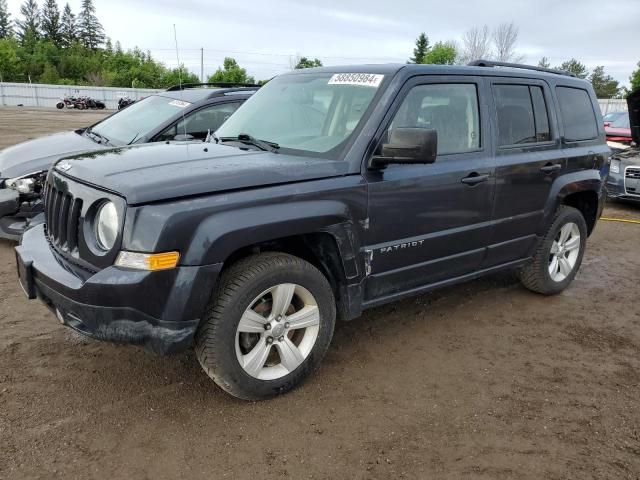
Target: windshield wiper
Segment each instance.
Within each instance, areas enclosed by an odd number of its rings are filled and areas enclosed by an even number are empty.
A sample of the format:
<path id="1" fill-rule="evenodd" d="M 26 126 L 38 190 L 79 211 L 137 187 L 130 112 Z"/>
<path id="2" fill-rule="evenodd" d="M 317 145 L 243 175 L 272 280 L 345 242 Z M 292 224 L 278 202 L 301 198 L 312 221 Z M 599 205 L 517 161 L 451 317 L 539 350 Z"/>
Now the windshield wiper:
<path id="1" fill-rule="evenodd" d="M 276 143 L 258 139 L 250 135 L 245 133 L 241 133 L 236 137 L 224 137 L 219 139 L 220 143 L 224 143 L 226 141 L 236 141 L 247 144 L 255 146 L 260 149 L 264 151 L 268 151 L 273 153 L 277 153 L 280 146 Z"/>
<path id="2" fill-rule="evenodd" d="M 104 143 L 104 144 L 108 144 L 110 143 L 109 139 L 102 135 L 94 131 L 90 128 L 86 130 L 86 133 L 91 136 L 95 137 L 94 140 L 101 144 Z"/>
<path id="3" fill-rule="evenodd" d="M 208 129 L 207 137 L 205 138 L 204 142 L 209 143 L 213 142 L 211 141 L 213 140 L 216 144 L 221 143 L 221 141 L 219 137 L 217 136 L 215 132 L 211 132 L 211 131 L 212 130 Z"/>

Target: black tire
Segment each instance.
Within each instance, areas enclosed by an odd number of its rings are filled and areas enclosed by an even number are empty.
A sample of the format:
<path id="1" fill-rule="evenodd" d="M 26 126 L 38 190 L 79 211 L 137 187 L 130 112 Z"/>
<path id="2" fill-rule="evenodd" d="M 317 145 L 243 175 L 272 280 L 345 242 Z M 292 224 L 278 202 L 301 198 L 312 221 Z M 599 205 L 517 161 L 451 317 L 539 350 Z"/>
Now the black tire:
<path id="1" fill-rule="evenodd" d="M 221 275 L 219 284 L 196 334 L 195 343 L 196 354 L 200 364 L 207 374 L 219 386 L 231 395 L 246 400 L 260 400 L 284 393 L 299 385 L 319 364 L 324 356 L 332 339 L 336 315 L 335 299 L 330 285 L 322 273 L 311 264 L 297 257 L 277 252 L 268 252 L 247 257 L 233 265 Z M 305 359 L 296 369 L 282 377 L 274 380 L 262 380 L 249 375 L 240 364 L 236 352 L 236 333 L 241 317 L 256 297 L 269 288 L 283 283 L 292 283 L 300 285 L 310 292 L 316 300 L 320 317 L 318 334 L 315 343 Z"/>
<path id="2" fill-rule="evenodd" d="M 547 232 L 539 244 L 533 257 L 532 261 L 518 270 L 518 275 L 523 285 L 529 290 L 546 295 L 553 295 L 561 292 L 572 282 L 580 267 L 586 246 L 587 232 L 586 222 L 581 212 L 573 207 L 562 205 L 558 210 Z M 576 261 L 570 273 L 561 281 L 554 281 L 549 271 L 552 244 L 558 235 L 562 227 L 569 223 L 577 224 L 580 234 L 580 247 Z"/>
<path id="3" fill-rule="evenodd" d="M 63 102 L 59 102 L 56 104 L 56 108 L 59 109 L 63 109 L 65 105 L 64 104 Z"/>

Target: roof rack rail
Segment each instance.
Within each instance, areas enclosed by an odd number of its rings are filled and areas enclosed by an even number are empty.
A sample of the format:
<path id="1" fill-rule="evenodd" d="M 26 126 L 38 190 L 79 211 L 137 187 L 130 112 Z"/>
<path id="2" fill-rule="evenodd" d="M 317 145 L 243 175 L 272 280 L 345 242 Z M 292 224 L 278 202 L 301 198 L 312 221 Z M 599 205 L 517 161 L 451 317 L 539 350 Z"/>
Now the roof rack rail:
<path id="1" fill-rule="evenodd" d="M 491 67 L 504 67 L 522 69 L 530 70 L 561 75 L 573 77 L 576 77 L 576 75 L 570 72 L 563 70 L 540 67 L 523 64 L 511 63 L 479 59 L 472 61 L 467 64 L 468 66 Z"/>
<path id="2" fill-rule="evenodd" d="M 187 83 L 176 85 L 170 87 L 165 91 L 176 91 L 203 86 L 211 86 L 223 88 L 253 87 L 257 88 L 261 86 L 261 85 L 249 83 L 220 82 L 210 82 L 208 83 Z"/>

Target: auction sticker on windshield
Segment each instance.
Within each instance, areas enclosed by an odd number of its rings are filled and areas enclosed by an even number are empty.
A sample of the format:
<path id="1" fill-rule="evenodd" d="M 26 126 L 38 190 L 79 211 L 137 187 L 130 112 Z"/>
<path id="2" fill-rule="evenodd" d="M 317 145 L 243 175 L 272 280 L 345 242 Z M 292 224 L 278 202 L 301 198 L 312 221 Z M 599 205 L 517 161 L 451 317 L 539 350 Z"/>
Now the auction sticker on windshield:
<path id="1" fill-rule="evenodd" d="M 383 80 L 384 75 L 378 74 L 352 73 L 343 73 L 341 74 L 334 74 L 328 82 L 329 85 L 350 85 L 369 86 L 377 88 Z"/>
<path id="2" fill-rule="evenodd" d="M 178 100 L 174 100 L 170 102 L 169 101 L 169 105 L 176 106 L 182 108 L 184 108 L 190 105 L 190 103 L 185 101 Z"/>

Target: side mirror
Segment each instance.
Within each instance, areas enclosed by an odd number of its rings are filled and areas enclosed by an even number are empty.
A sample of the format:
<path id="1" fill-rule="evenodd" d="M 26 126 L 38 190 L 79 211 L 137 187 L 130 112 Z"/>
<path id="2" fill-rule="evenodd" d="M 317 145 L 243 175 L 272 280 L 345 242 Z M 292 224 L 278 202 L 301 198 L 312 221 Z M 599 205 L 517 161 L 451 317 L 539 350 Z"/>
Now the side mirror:
<path id="1" fill-rule="evenodd" d="M 194 140 L 195 137 L 189 134 L 178 134 L 172 139 L 175 141 L 187 141 Z"/>
<path id="2" fill-rule="evenodd" d="M 382 144 L 382 151 L 380 156 L 374 156 L 371 161 L 370 168 L 383 168 L 387 165 L 392 164 L 429 164 L 435 162 L 437 154 L 437 131 L 433 129 L 415 128 L 404 127 L 391 130 L 389 136 L 389 143 Z"/>

